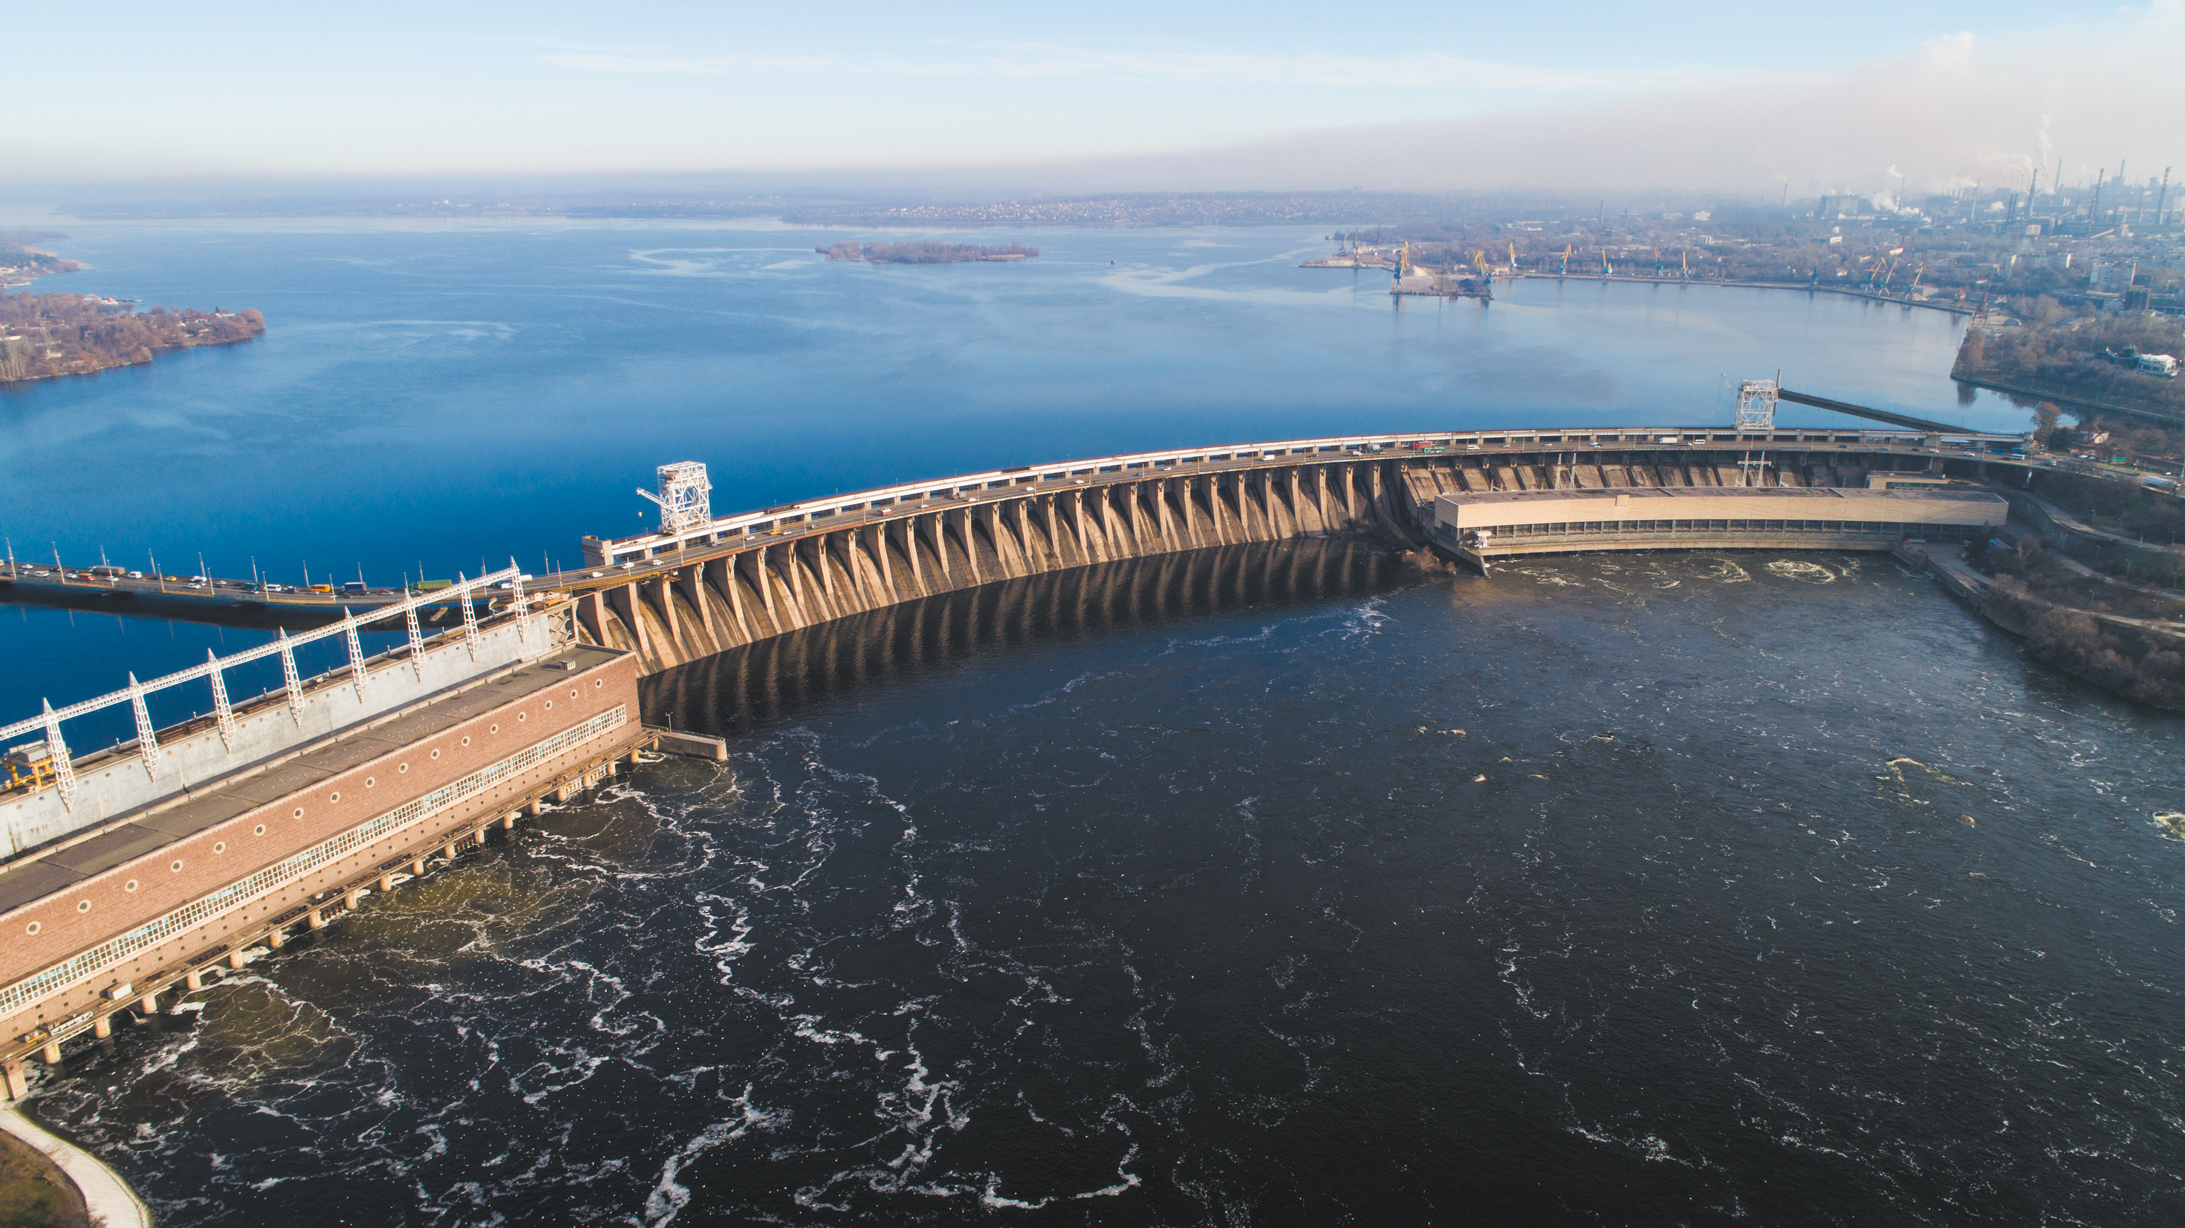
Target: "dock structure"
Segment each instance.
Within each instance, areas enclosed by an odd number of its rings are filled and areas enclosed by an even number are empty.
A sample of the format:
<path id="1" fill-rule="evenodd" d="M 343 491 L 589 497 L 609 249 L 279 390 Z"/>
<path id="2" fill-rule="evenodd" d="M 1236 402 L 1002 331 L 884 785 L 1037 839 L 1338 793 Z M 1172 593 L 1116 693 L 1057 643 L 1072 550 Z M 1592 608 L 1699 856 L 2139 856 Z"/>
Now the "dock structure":
<path id="1" fill-rule="evenodd" d="M 1389 293 L 1394 296 L 1417 296 L 1451 298 L 1472 298 L 1490 302 L 1493 297 L 1492 277 L 1416 270 L 1392 279 Z"/>
<path id="2" fill-rule="evenodd" d="M 1543 490 L 1442 494 L 1435 500 L 1429 533 L 1437 545 L 1485 571 L 1490 559 L 1539 554 L 1676 549 L 1810 549 L 1888 551 L 1905 540 L 1965 542 L 1983 540 L 2008 519 L 2009 503 L 1990 491 L 1951 486 L 1939 480 L 1915 479 L 1851 489 L 1772 486 Z"/>
<path id="3" fill-rule="evenodd" d="M 349 634 L 350 663 L 316 679 L 297 678 L 285 639 L 276 645 L 288 663 L 286 688 L 230 706 L 220 679 L 248 653 L 15 724 L 37 728 L 44 770 L 0 795 L 7 846 L 0 874 L 0 1059 L 8 1099 L 27 1094 L 26 1061 L 61 1062 L 63 1044 L 86 1033 L 103 1039 L 125 1011 L 156 1012 L 172 991 L 190 992 L 303 927 L 316 930 L 380 892 L 516 823 L 521 814 L 596 784 L 657 735 L 638 720 L 637 658 L 625 651 L 577 642 L 571 602 L 516 591 L 502 612 L 427 639 L 415 631 L 403 648 L 365 659 Z M 81 757 L 68 751 L 63 722 L 118 703 L 134 709 L 137 740 Z M 145 693 L 183 685 L 208 687 L 217 715 L 155 730 L 146 716 Z"/>

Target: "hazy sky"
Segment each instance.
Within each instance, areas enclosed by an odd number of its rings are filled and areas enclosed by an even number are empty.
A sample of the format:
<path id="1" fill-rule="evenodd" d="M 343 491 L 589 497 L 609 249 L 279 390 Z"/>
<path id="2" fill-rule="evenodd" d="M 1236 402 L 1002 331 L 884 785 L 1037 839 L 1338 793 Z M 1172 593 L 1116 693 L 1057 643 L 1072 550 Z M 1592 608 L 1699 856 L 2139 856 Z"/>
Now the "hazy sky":
<path id="1" fill-rule="evenodd" d="M 1935 179 L 2030 161 L 2045 139 L 2077 169 L 2127 156 L 2161 162 L 2180 123 L 2181 12 L 2175 0 L 2145 8 L 2054 0 L 1925 5 L 1877 0 L 1790 4 L 1697 0 L 1670 6 L 1617 3 L 1248 3 L 952 4 L 400 3 L 20 5 L 8 16 L 9 110 L 0 157 L 18 183 L 242 176 L 378 176 L 1036 166 L 1061 185 L 1245 187 L 1668 184 L 1867 179 L 1849 186 L 1886 187 L 1893 158 Z"/>

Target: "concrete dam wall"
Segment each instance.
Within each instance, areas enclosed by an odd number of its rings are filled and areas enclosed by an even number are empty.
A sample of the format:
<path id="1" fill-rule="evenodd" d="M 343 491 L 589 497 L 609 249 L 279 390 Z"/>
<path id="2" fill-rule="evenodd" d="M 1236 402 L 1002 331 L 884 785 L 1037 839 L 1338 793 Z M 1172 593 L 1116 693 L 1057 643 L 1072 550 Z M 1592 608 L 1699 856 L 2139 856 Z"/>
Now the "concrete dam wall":
<path id="1" fill-rule="evenodd" d="M 1100 564 L 1231 545 L 1301 538 L 1375 535 L 1411 542 L 1419 495 L 1410 490 L 1397 461 L 1352 461 L 1101 482 L 932 507 L 836 530 L 825 529 L 693 559 L 677 568 L 586 595 L 579 604 L 580 635 L 587 641 L 635 651 L 650 673 L 819 624 L 985 584 Z"/>
<path id="2" fill-rule="evenodd" d="M 1443 494 L 1656 488 L 1863 487 L 1878 473 L 1979 477 L 2014 463 L 1992 449 L 2020 442 L 2014 437 L 1944 438 L 1912 432 L 1725 434 L 1693 428 L 1625 428 L 1612 432 L 1538 431 L 1289 441 L 1026 466 L 816 500 L 711 520 L 680 531 L 609 541 L 586 539 L 587 571 L 548 578 L 574 596 L 582 640 L 632 651 L 650 674 L 835 620 L 979 586 L 1070 569 L 1224 546 L 1314 538 L 1372 538 L 1407 547 L 1430 545 L 1434 501 Z"/>

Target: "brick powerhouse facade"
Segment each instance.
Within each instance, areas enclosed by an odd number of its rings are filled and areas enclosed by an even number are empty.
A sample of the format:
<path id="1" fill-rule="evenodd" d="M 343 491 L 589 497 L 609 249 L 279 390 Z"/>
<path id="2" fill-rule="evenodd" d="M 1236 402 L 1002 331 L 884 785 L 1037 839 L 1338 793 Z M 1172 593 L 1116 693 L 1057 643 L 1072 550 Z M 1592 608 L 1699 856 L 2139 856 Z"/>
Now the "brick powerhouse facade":
<path id="1" fill-rule="evenodd" d="M 219 951 L 231 934 L 292 909 L 452 831 L 477 827 L 551 787 L 557 778 L 632 746 L 640 737 L 635 655 L 579 647 L 435 701 L 388 721 L 344 733 L 281 764 L 199 789 L 187 802 L 123 823 L 41 859 L 56 865 L 108 863 L 0 916 L 0 992 L 325 843 L 518 756 L 517 769 L 484 782 L 467 796 L 323 862 L 294 879 L 219 904 L 209 916 L 103 967 L 93 967 L 28 993 L 26 1002 L 0 1002 L 0 1038 L 10 1039 L 87 1010 L 115 983 L 137 984 L 185 961 Z M 564 734 L 574 741 L 535 762 L 520 762 L 525 752 Z M 32 864 L 9 873 L 72 877 L 60 869 Z"/>

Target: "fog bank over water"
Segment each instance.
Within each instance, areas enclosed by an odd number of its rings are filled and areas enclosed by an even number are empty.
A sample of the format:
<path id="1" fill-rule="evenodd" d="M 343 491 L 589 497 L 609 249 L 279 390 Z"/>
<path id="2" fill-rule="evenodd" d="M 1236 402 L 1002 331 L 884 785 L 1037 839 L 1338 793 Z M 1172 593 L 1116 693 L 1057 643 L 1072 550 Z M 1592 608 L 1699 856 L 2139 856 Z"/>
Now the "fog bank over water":
<path id="1" fill-rule="evenodd" d="M 1696 81 L 1683 87 L 1447 119 L 1336 128 L 1172 155 L 1059 165 L 1033 182 L 1073 190 L 1204 190 L 1372 188 L 1417 191 L 1490 190 L 1710 191 L 1773 203 L 1784 186 L 1794 198 L 1825 190 L 1921 195 L 1979 182 L 2023 191 L 2037 162 L 2051 187 L 2062 156 L 2065 184 L 2092 183 L 2096 168 L 2132 158 L 2144 176 L 2185 155 L 2174 119 L 2185 104 L 2185 77 L 2175 70 L 2185 46 L 2185 20 L 2175 6 L 2162 6 L 2129 18 L 2127 29 L 2080 30 L 2049 40 L 1980 40 L 1969 34 L 1936 41 L 1913 56 L 1837 74 L 1765 71 L 1731 83 Z"/>
<path id="2" fill-rule="evenodd" d="M 2002 186 L 2004 172 L 2065 159 L 2067 183 L 2127 157 L 2153 170 L 2185 160 L 2176 137 L 2185 18 L 2174 0 L 2128 9 L 2073 0 L 1995 2 L 1937 12 L 1867 0 L 1808 8 L 1689 1 L 1674 12 L 1576 1 L 1502 9 L 1392 2 L 1360 29 L 1310 6 L 1116 3 L 1091 11 L 825 4 L 788 13 L 636 0 L 605 31 L 594 9 L 545 3 L 507 11 L 440 5 L 299 11 L 242 26 L 207 26 L 185 11 L 147 10 L 100 37 L 99 69 L 135 91 L 83 89 L 79 62 L 39 56 L 12 66 L 19 108 L 0 145 L 13 185 L 411 176 L 466 182 L 586 175 L 912 175 L 951 191 L 1006 184 L 1029 190 L 1552 188 L 1725 191 L 1772 198 L 1784 182 L 1867 192 L 1891 188 L 1890 167 L 1919 184 L 1963 176 Z M 219 98 L 238 109 L 184 125 L 148 124 L 140 97 Z M 82 37 L 63 10 L 31 10 L 12 29 L 22 46 L 68 46 Z"/>

